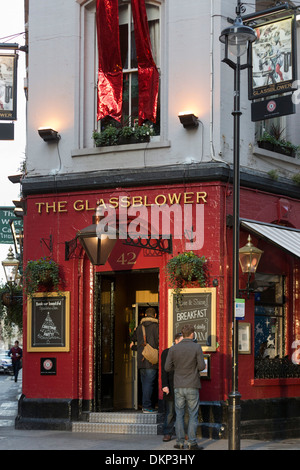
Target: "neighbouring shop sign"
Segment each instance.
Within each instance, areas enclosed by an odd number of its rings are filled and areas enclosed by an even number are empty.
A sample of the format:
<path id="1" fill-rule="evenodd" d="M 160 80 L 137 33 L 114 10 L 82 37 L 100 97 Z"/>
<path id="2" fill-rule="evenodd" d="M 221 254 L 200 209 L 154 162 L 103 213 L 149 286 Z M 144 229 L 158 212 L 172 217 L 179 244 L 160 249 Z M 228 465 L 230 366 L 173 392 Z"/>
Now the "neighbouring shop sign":
<path id="1" fill-rule="evenodd" d="M 12 121 L 17 119 L 17 61 L 18 57 L 17 54 L 0 54 L 0 121 L 4 120 L 8 120 Z"/>
<path id="2" fill-rule="evenodd" d="M 0 207 L 0 244 L 13 244 L 14 242 L 12 233 L 10 225 L 10 221 L 13 220 L 16 231 L 17 234 L 22 231 L 23 227 L 23 220 L 20 218 L 15 216 L 14 211 L 15 207 Z"/>
<path id="3" fill-rule="evenodd" d="M 70 334 L 69 330 L 70 318 L 70 292 L 53 293 L 38 293 L 28 298 L 28 318 L 27 349 L 29 352 L 42 351 L 69 351 L 70 347 Z"/>
<path id="4" fill-rule="evenodd" d="M 278 117 L 293 114 L 297 111 L 295 105 L 292 99 L 292 95 L 290 94 L 288 95 L 270 99 L 267 99 L 251 103 L 251 120 L 254 122 Z"/>
<path id="5" fill-rule="evenodd" d="M 197 337 L 197 341 L 201 346 L 204 351 L 216 351 L 216 288 L 188 288 L 182 290 L 182 297 L 179 303 L 175 300 L 173 292 L 170 288 L 169 293 L 169 345 L 172 344 L 175 334 L 181 331 L 184 324 L 193 324 Z"/>

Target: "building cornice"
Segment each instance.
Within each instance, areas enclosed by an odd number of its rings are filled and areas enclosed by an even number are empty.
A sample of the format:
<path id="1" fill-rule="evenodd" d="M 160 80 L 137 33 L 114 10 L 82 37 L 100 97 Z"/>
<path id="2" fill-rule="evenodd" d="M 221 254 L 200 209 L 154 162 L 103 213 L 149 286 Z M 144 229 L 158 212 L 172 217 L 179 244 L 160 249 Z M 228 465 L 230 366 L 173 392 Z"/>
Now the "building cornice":
<path id="1" fill-rule="evenodd" d="M 221 162 L 182 165 L 164 166 L 145 168 L 112 170 L 78 173 L 71 173 L 42 176 L 26 176 L 21 180 L 22 192 L 23 197 L 36 194 L 54 193 L 61 192 L 74 192 L 84 190 L 90 190 L 120 187 L 157 186 L 180 183 L 218 181 L 232 183 L 233 175 L 232 165 Z M 300 199 L 300 194 L 299 187 L 289 179 L 280 177 L 276 180 L 270 178 L 267 174 L 246 168 L 241 168 L 240 179 L 241 186 L 285 196 Z"/>

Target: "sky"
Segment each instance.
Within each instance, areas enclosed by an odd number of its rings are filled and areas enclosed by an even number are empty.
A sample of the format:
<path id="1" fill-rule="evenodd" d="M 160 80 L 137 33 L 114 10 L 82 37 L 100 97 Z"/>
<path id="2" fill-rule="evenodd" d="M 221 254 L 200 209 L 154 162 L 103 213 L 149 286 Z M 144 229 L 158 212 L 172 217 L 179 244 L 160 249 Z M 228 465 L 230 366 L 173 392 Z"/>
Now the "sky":
<path id="1" fill-rule="evenodd" d="M 0 141 L 0 206 L 13 206 L 12 200 L 20 199 L 20 185 L 11 183 L 8 179 L 8 176 L 15 175 L 20 173 L 20 167 L 25 158 L 25 128 L 26 124 L 25 117 L 26 103 L 24 91 L 25 63 L 25 52 L 19 52 L 17 85 L 18 91 L 17 114 L 17 119 L 14 123 L 14 141 Z M 0 31 L 0 43 L 17 43 L 20 45 L 25 45 L 24 30 L 24 0 L 1 0 Z M 0 283 L 4 282 L 4 275 L 2 262 L 7 256 L 10 245 L 4 244 L 0 244 Z M 0 121 L 1 124 L 6 121 Z"/>

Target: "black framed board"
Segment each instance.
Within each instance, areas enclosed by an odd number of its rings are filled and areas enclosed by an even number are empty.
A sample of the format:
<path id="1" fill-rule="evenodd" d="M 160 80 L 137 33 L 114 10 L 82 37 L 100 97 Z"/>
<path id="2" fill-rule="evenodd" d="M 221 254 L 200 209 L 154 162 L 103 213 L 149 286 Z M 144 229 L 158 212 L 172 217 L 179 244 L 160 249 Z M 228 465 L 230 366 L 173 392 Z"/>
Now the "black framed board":
<path id="1" fill-rule="evenodd" d="M 193 324 L 197 337 L 197 341 L 201 346 L 204 351 L 216 351 L 216 288 L 188 288 L 182 290 L 182 297 L 179 305 L 174 298 L 173 290 L 169 288 L 169 327 L 168 329 L 169 347 L 173 342 L 175 334 L 181 331 L 182 327 L 186 324 Z"/>
<path id="2" fill-rule="evenodd" d="M 70 351 L 70 292 L 60 292 L 59 294 L 55 292 L 50 293 L 38 293 L 28 297 L 27 308 L 28 315 L 27 342 L 27 349 L 29 352 L 48 351 Z"/>

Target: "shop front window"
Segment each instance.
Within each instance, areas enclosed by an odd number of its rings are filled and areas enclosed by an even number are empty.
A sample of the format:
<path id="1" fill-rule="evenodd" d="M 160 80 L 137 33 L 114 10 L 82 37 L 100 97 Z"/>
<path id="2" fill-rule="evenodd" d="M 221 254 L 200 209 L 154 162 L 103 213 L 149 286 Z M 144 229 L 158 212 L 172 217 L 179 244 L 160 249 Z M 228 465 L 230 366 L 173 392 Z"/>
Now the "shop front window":
<path id="1" fill-rule="evenodd" d="M 284 297 L 284 288 L 285 280 L 283 276 L 275 275 L 261 274 L 257 273 L 255 277 L 255 286 L 256 290 L 255 297 L 255 326 L 254 337 L 255 359 L 255 379 L 262 379 L 300 377 L 300 372 L 299 367 L 295 366 L 289 358 L 285 355 L 286 319 Z"/>

